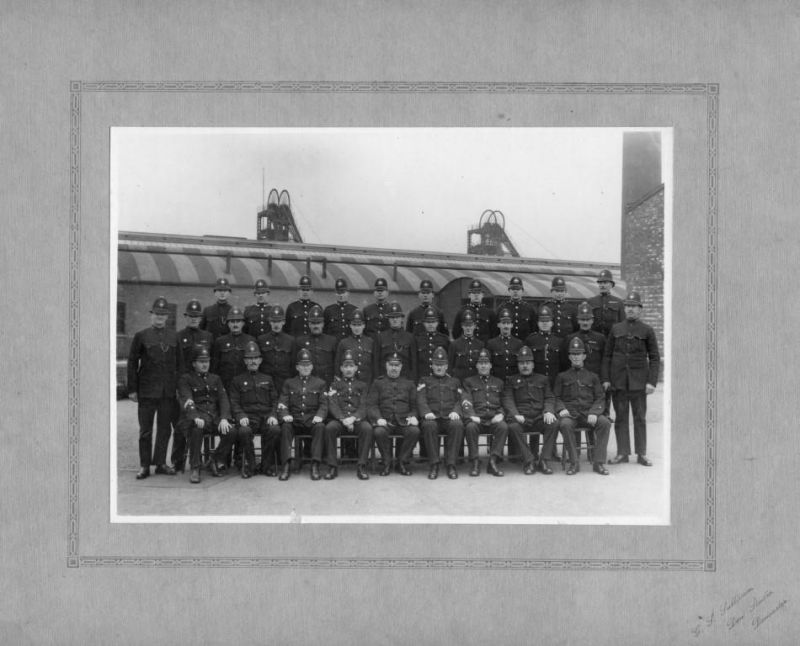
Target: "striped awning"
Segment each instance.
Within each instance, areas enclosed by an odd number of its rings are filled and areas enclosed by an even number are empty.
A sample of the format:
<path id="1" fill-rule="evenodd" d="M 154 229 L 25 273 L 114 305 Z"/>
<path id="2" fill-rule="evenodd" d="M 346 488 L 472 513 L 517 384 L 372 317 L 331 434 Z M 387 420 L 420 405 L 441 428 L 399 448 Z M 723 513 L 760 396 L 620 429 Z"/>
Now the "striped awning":
<path id="1" fill-rule="evenodd" d="M 228 278 L 233 288 L 250 289 L 258 278 L 265 278 L 273 288 L 295 289 L 302 275 L 309 275 L 316 290 L 333 290 L 336 279 L 345 278 L 352 292 L 372 291 L 376 277 L 384 277 L 393 293 L 416 293 L 422 279 L 431 279 L 437 292 L 456 280 L 478 278 L 484 283 L 486 294 L 505 295 L 510 277 L 517 276 L 522 279 L 526 296 L 545 296 L 549 294 L 552 277 L 558 274 L 566 279 L 570 298 L 589 298 L 597 293 L 596 275 L 601 267 L 581 263 L 577 266 L 519 261 L 504 267 L 483 259 L 442 260 L 420 256 L 394 256 L 388 258 L 375 255 L 272 253 L 251 254 L 215 252 L 194 248 L 180 249 L 156 248 L 137 249 L 135 245 L 121 244 L 118 253 L 118 279 L 120 283 L 200 286 L 213 285 L 219 276 Z M 618 280 L 613 293 L 624 297 L 625 286 Z"/>

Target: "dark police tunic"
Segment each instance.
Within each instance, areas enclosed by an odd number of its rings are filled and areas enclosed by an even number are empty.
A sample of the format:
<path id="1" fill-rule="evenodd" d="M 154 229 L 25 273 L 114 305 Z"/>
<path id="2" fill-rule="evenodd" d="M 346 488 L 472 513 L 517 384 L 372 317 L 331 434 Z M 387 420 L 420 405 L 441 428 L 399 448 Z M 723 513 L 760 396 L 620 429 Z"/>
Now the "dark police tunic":
<path id="1" fill-rule="evenodd" d="M 552 387 L 558 374 L 564 368 L 563 347 L 563 342 L 561 338 L 552 334 L 547 334 L 537 331 L 528 336 L 524 343 L 531 348 L 534 358 L 534 372 L 538 374 L 542 374 L 548 377 Z"/>
<path id="2" fill-rule="evenodd" d="M 600 294 L 589 299 L 588 303 L 592 309 L 594 320 L 592 325 L 592 329 L 607 337 L 615 323 L 625 321 L 624 305 L 622 300 L 610 294 Z"/>
<path id="3" fill-rule="evenodd" d="M 453 338 L 456 339 L 463 335 L 462 320 L 464 312 L 468 309 L 472 310 L 476 325 L 475 336 L 482 340 L 484 343 L 498 334 L 497 321 L 497 314 L 483 302 L 479 305 L 475 306 L 468 304 L 460 309 L 454 320 L 453 327 Z"/>
<path id="4" fill-rule="evenodd" d="M 183 418 L 182 424 L 189 434 L 190 456 L 190 463 L 192 470 L 200 467 L 200 452 L 203 435 L 213 435 L 218 433 L 218 425 L 220 420 L 230 418 L 231 414 L 229 402 L 226 391 L 219 376 L 212 373 L 202 374 L 194 371 L 181 375 L 178 382 L 178 399 Z M 204 429 L 197 428 L 194 419 L 200 417 L 204 422 Z M 193 404 L 187 406 L 188 400 L 192 400 Z"/>
<path id="5" fill-rule="evenodd" d="M 230 303 L 226 302 L 220 303 L 219 302 L 207 307 L 203 311 L 201 321 L 199 325 L 200 329 L 209 331 L 213 335 L 214 340 L 230 332 L 227 322 L 227 317 L 231 307 Z"/>
<path id="6" fill-rule="evenodd" d="M 311 333 L 308 323 L 308 315 L 311 308 L 315 306 L 322 307 L 309 299 L 307 300 L 297 300 L 289 304 L 286 309 L 286 321 L 282 330 L 294 338 Z"/>
<path id="7" fill-rule="evenodd" d="M 436 331 L 449 337 L 449 331 L 445 321 L 443 312 L 432 304 L 427 306 L 419 305 L 410 311 L 406 323 L 406 331 L 411 332 L 414 336 L 426 333 L 423 321 L 425 311 L 429 308 L 433 309 L 437 313 L 438 321 Z"/>
<path id="8" fill-rule="evenodd" d="M 260 371 L 271 376 L 275 384 L 276 390 L 280 393 L 284 381 L 295 374 L 295 339 L 284 331 L 276 333 L 271 331 L 257 338 L 262 358 L 262 362 L 259 367 Z"/>
<path id="9" fill-rule="evenodd" d="M 170 436 L 177 417 L 177 411 L 175 397 L 180 361 L 178 351 L 177 335 L 175 331 L 167 328 L 156 328 L 152 326 L 135 334 L 132 340 L 127 365 L 128 391 L 138 396 L 139 446 L 140 467 L 148 468 L 151 464 L 160 465 L 166 464 L 166 454 Z M 152 446 L 152 432 L 154 418 L 156 422 L 156 438 L 155 447 Z"/>
<path id="10" fill-rule="evenodd" d="M 502 400 L 507 416 L 510 434 L 515 438 L 523 454 L 523 460 L 533 460 L 533 453 L 538 453 L 538 436 L 531 436 L 531 447 L 535 450 L 529 454 L 522 433 L 526 431 L 542 434 L 544 438 L 543 455 L 548 458 L 552 455 L 555 444 L 557 429 L 557 421 L 547 425 L 542 417 L 546 413 L 555 414 L 555 401 L 548 378 L 540 374 L 534 373 L 530 375 L 516 374 L 508 379 L 504 388 Z M 515 419 L 516 414 L 523 416 L 525 420 L 521 424 Z"/>
<path id="11" fill-rule="evenodd" d="M 415 340 L 417 352 L 417 374 L 419 378 L 433 374 L 432 367 L 432 359 L 435 349 L 440 346 L 447 350 L 450 342 L 449 337 L 438 332 L 430 333 L 426 332 L 423 327 L 423 333 L 415 335 Z"/>
<path id="12" fill-rule="evenodd" d="M 296 376 L 286 380 L 283 384 L 278 406 L 278 413 L 280 417 L 290 415 L 294 418 L 292 422 L 281 422 L 281 461 L 284 465 L 289 458 L 295 432 L 310 433 L 312 437 L 311 446 L 311 456 L 313 461 L 321 462 L 324 443 L 324 424 L 312 422 L 315 415 L 323 420 L 327 417 L 328 407 L 326 391 L 328 387 L 323 380 L 318 377 L 312 375 L 306 378 Z"/>
<path id="13" fill-rule="evenodd" d="M 323 313 L 324 323 L 323 332 L 334 337 L 339 340 L 349 335 L 351 331 L 349 323 L 352 315 L 358 308 L 354 305 L 350 303 L 339 303 L 337 302 L 326 307 Z"/>
<path id="14" fill-rule="evenodd" d="M 358 465 L 366 465 L 373 442 L 373 433 L 372 424 L 367 420 L 366 405 L 368 393 L 368 385 L 363 381 L 355 379 L 347 379 L 343 377 L 336 377 L 330 387 L 328 394 L 328 411 L 331 419 L 326 425 L 325 431 L 327 447 L 326 454 L 326 463 L 330 466 L 337 466 L 338 462 L 336 451 L 336 439 L 339 435 L 349 431 L 341 421 L 349 417 L 354 417 L 353 432 L 358 436 Z"/>
<path id="15" fill-rule="evenodd" d="M 530 333 L 537 329 L 537 311 L 535 307 L 529 303 L 521 299 L 517 300 L 509 299 L 496 310 L 497 315 L 502 309 L 506 309 L 511 313 L 512 321 L 512 326 L 511 335 L 523 341 Z"/>
<path id="16" fill-rule="evenodd" d="M 267 333 L 271 330 L 269 319 L 269 315 L 272 305 L 257 303 L 248 306 L 244 311 L 244 317 L 245 323 L 243 332 L 248 334 L 255 338 Z"/>
<path id="17" fill-rule="evenodd" d="M 276 425 L 268 425 L 269 417 L 277 417 L 276 412 L 278 395 L 271 377 L 258 371 L 248 372 L 234 376 L 228 389 L 231 409 L 236 422 L 239 426 L 237 440 L 241 440 L 245 454 L 245 461 L 252 466 L 256 465 L 253 443 L 253 434 L 259 433 L 261 438 L 262 463 L 266 465 L 270 462 L 280 434 L 280 427 Z M 248 427 L 240 426 L 243 418 L 248 418 Z"/>
<path id="18" fill-rule="evenodd" d="M 374 340 L 361 334 L 358 338 L 352 335 L 343 338 L 338 344 L 336 353 L 335 364 L 337 368 L 341 366 L 343 358 L 345 352 L 349 350 L 352 354 L 357 367 L 357 375 L 358 379 L 364 382 L 369 386 L 373 381 L 374 359 Z"/>
<path id="19" fill-rule="evenodd" d="M 448 349 L 448 357 L 451 375 L 463 381 L 467 377 L 477 374 L 476 362 L 480 350 L 484 348 L 484 342 L 474 336 L 468 337 L 463 335 L 452 342 Z"/>
<path id="20" fill-rule="evenodd" d="M 595 441 L 593 463 L 605 463 L 606 453 L 611 422 L 602 414 L 605 407 L 605 395 L 598 375 L 584 368 L 570 368 L 557 376 L 553 390 L 556 400 L 555 404 L 557 412 L 566 409 L 569 413 L 569 417 L 559 417 L 559 427 L 565 440 L 574 439 L 574 430 L 580 425 L 587 425 L 587 416 L 593 414 L 598 416 L 594 428 Z M 577 462 L 572 445 L 570 458 L 574 465 Z"/>
<path id="21" fill-rule="evenodd" d="M 401 434 L 403 438 L 398 457 L 401 463 L 408 462 L 419 437 L 419 427 L 407 424 L 407 417 L 417 417 L 416 389 L 412 381 L 401 376 L 394 380 L 384 375 L 375 379 L 368 392 L 367 403 L 367 415 L 374 428 L 374 437 L 383 458 L 386 462 L 391 462 L 391 445 L 390 432 Z M 377 420 L 382 418 L 386 420 L 388 427 L 375 426 Z M 411 335 L 403 330 L 404 334 Z"/>
<path id="22" fill-rule="evenodd" d="M 464 395 L 460 380 L 448 375 L 441 376 L 432 375 L 421 378 L 417 391 L 417 406 L 421 431 L 431 465 L 439 462 L 439 452 L 438 433 L 445 433 L 445 462 L 447 466 L 455 466 L 459 448 L 463 445 L 464 428 L 462 419 L 453 420 L 448 417 L 453 411 L 463 418 L 464 414 L 462 406 Z M 430 421 L 424 417 L 431 412 L 436 418 Z"/>
<path id="23" fill-rule="evenodd" d="M 565 301 L 557 301 L 553 299 L 545 302 L 544 304 L 551 309 L 553 319 L 552 334 L 562 338 L 578 330 L 577 317 L 577 308 L 573 303 Z"/>
<path id="24" fill-rule="evenodd" d="M 335 337 L 325 334 L 321 334 L 317 335 L 309 334 L 297 338 L 295 348 L 296 355 L 301 350 L 305 349 L 310 353 L 313 366 L 312 375 L 319 376 L 325 383 L 327 387 L 333 380 L 335 372 L 335 358 L 338 341 Z"/>
<path id="25" fill-rule="evenodd" d="M 387 299 L 383 301 L 372 303 L 366 306 L 363 310 L 363 316 L 365 323 L 365 328 L 364 333 L 371 338 L 376 339 L 378 334 L 389 329 L 389 324 L 388 315 L 390 308 L 390 303 Z"/>
<path id="26" fill-rule="evenodd" d="M 510 376 L 518 373 L 517 360 L 517 353 L 524 345 L 521 340 L 513 336 L 504 337 L 500 335 L 491 339 L 487 342 L 486 347 L 491 353 L 492 357 L 492 374 L 497 377 L 503 380 Z"/>
<path id="27" fill-rule="evenodd" d="M 191 328 L 187 327 L 177 333 L 178 341 L 180 366 L 178 371 L 181 373 L 193 371 L 192 363 L 194 352 L 197 347 L 203 347 L 208 350 L 210 356 L 213 345 L 214 338 L 212 333 L 198 328 Z"/>
<path id="28" fill-rule="evenodd" d="M 247 371 L 244 361 L 244 351 L 246 343 L 256 341 L 252 336 L 242 333 L 236 335 L 231 333 L 220 337 L 215 341 L 211 361 L 211 371 L 219 376 L 227 389 L 234 376 Z"/>
<path id="29" fill-rule="evenodd" d="M 505 444 L 508 433 L 508 426 L 505 421 L 495 422 L 490 421 L 499 413 L 504 414 L 502 402 L 503 383 L 501 379 L 490 375 L 486 376 L 476 375 L 463 380 L 465 395 L 462 405 L 466 416 L 476 416 L 481 421 L 477 424 L 470 420 L 465 423 L 465 432 L 468 448 L 468 459 L 473 460 L 478 460 L 478 434 L 490 432 L 493 436 L 490 454 L 497 458 L 502 458 Z"/>

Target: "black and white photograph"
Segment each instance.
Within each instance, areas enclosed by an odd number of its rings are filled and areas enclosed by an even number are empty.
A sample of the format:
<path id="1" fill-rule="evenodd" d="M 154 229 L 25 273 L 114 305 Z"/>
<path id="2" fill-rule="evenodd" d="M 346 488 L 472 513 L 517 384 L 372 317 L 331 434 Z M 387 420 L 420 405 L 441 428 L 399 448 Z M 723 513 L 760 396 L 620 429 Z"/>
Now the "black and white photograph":
<path id="1" fill-rule="evenodd" d="M 110 467 L 112 519 L 119 522 L 548 523 L 665 525 L 670 523 L 669 333 L 672 136 L 671 128 L 115 128 L 111 129 L 112 312 L 115 424 Z M 196 402 L 198 387 L 211 381 L 212 397 Z M 390 360 L 401 367 L 392 379 Z"/>

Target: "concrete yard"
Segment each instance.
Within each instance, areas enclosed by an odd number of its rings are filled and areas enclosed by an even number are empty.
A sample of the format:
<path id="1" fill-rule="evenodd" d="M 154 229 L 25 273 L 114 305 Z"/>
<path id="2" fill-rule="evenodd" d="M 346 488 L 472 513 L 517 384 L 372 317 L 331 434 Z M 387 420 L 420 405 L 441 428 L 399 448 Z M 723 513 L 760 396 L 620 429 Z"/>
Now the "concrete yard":
<path id="1" fill-rule="evenodd" d="M 635 463 L 635 454 L 630 464 L 606 465 L 611 475 L 604 477 L 593 473 L 584 454 L 580 473 L 568 478 L 557 463 L 551 463 L 554 475 L 524 476 L 520 463 L 503 462 L 505 477 L 499 478 L 486 474 L 484 457 L 481 477 L 469 477 L 467 464 L 459 465 L 459 479 L 450 481 L 443 466 L 436 481 L 427 480 L 428 466 L 423 462 L 414 463 L 414 475 L 407 478 L 396 473 L 381 478 L 374 470 L 368 482 L 356 479 L 354 464 L 339 468 L 339 477 L 332 481 L 310 481 L 308 466 L 285 482 L 259 475 L 243 480 L 235 469 L 218 479 L 203 471 L 201 484 L 190 484 L 188 472 L 174 476 L 154 476 L 138 481 L 134 478 L 138 467 L 138 430 L 135 404 L 126 400 L 117 401 L 117 445 L 116 496 L 118 521 L 127 522 L 324 522 L 523 523 L 632 524 L 669 524 L 669 439 L 664 427 L 663 385 L 648 398 L 648 455 L 655 465 L 647 469 Z M 613 426 L 608 449 L 609 458 L 617 453 Z"/>

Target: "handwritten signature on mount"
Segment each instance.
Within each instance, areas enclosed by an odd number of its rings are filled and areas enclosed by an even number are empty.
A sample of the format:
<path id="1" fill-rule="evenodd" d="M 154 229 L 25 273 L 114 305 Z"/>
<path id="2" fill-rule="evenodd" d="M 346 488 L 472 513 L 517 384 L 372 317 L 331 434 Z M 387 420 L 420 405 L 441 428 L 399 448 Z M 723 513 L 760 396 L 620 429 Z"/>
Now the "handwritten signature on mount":
<path id="1" fill-rule="evenodd" d="M 698 637 L 711 630 L 725 630 L 730 631 L 748 626 L 752 630 L 756 630 L 787 605 L 788 599 L 782 599 L 776 603 L 773 590 L 768 590 L 760 594 L 756 592 L 754 588 L 749 587 L 743 591 L 733 595 L 711 610 L 707 616 L 698 616 L 694 626 L 690 629 L 693 636 Z"/>

